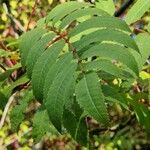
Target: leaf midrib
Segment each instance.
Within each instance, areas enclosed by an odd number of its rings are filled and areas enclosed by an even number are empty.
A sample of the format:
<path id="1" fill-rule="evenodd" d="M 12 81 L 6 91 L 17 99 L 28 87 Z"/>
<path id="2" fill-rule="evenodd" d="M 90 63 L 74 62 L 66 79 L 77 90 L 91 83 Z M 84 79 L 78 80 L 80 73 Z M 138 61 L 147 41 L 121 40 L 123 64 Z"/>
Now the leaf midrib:
<path id="1" fill-rule="evenodd" d="M 88 89 L 87 81 L 85 77 L 84 78 L 85 82 L 86 90 L 89 96 L 90 100 L 92 103 L 98 115 L 101 119 L 103 119 L 102 114 L 101 116 L 97 108 L 92 100 L 92 98 Z"/>

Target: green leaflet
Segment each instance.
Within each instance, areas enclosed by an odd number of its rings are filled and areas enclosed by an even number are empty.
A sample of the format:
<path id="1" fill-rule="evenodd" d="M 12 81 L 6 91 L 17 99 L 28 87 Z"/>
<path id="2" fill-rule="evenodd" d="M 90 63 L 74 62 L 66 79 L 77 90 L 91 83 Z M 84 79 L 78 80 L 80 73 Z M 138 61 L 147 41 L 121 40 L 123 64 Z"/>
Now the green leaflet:
<path id="1" fill-rule="evenodd" d="M 21 62 L 24 67 L 26 65 L 26 61 L 28 54 L 31 50 L 32 46 L 41 38 L 44 33 L 46 33 L 46 30 L 41 28 L 36 28 L 22 35 L 19 42 L 19 48 L 21 52 Z M 26 44 L 27 43 L 29 44 Z"/>
<path id="2" fill-rule="evenodd" d="M 43 91 L 44 95 L 44 99 L 48 98 L 47 97 L 48 91 L 50 88 L 54 80 L 59 74 L 64 69 L 62 68 L 66 68 L 68 64 L 69 63 L 70 63 L 73 58 L 72 59 L 72 55 L 71 53 L 67 53 L 65 54 L 59 58 L 59 60 L 51 67 L 50 68 L 45 79 Z"/>
<path id="3" fill-rule="evenodd" d="M 75 115 L 70 111 L 66 109 L 64 109 L 63 116 L 63 124 L 64 126 L 71 135 L 73 138 L 74 136 L 76 131 L 77 125 L 77 119 Z"/>
<path id="4" fill-rule="evenodd" d="M 43 98 L 43 93 L 44 81 L 47 74 L 49 70 L 55 62 L 60 52 L 64 46 L 65 45 L 64 41 L 60 41 L 47 48 L 47 49 L 38 59 L 33 69 L 32 78 L 32 84 L 34 95 L 35 95 L 37 99 L 42 100 Z"/>
<path id="5" fill-rule="evenodd" d="M 61 131 L 61 124 L 63 112 L 64 107 L 66 98 L 67 98 L 68 94 L 69 91 L 70 93 L 70 83 L 71 85 L 72 81 L 74 78 L 73 76 L 76 69 L 77 65 L 76 63 L 69 63 L 65 68 L 64 67 L 59 75 L 55 77 L 51 86 L 48 90 L 48 93 L 46 98 L 44 102 L 47 109 L 48 113 L 49 116 L 51 121 L 54 125 L 58 131 Z"/>
<path id="6" fill-rule="evenodd" d="M 62 18 L 74 11 L 74 10 L 82 8 L 86 6 L 90 6 L 86 3 L 70 2 L 66 2 L 68 3 L 64 3 L 60 5 L 59 5 L 52 10 L 48 15 L 46 18 L 46 23 L 47 23 L 52 20 L 53 20 L 53 24 L 54 24 Z"/>
<path id="7" fill-rule="evenodd" d="M 102 59 L 98 59 L 100 60 L 97 60 L 85 63 L 83 65 L 84 70 L 88 71 L 93 70 L 99 71 L 101 70 L 106 72 L 117 77 L 123 77 L 123 73 L 122 70 L 113 64 L 112 63 L 110 60 Z"/>
<path id="8" fill-rule="evenodd" d="M 140 33 L 142 34 L 138 34 L 136 38 L 136 42 L 139 48 L 140 52 L 142 56 L 142 62 L 141 66 L 145 63 L 147 58 L 150 56 L 150 35 L 146 33 Z"/>
<path id="9" fill-rule="evenodd" d="M 39 142 L 44 135 L 48 132 L 50 132 L 51 128 L 50 127 L 50 123 L 48 115 L 46 110 L 42 110 L 37 112 L 36 113 L 33 118 L 33 126 L 32 135 L 35 140 L 35 142 Z"/>
<path id="10" fill-rule="evenodd" d="M 69 91 L 67 95 L 66 96 L 65 104 L 64 108 L 69 109 L 71 109 L 75 98 L 74 94 L 75 92 L 76 79 L 77 77 L 75 73 L 74 76 L 71 83 L 70 82 L 70 87 L 68 87 L 69 89 Z"/>
<path id="11" fill-rule="evenodd" d="M 137 1 L 131 8 L 128 12 L 126 18 L 126 22 L 129 24 L 133 23 L 140 19 L 144 14 L 150 7 L 150 0 L 137 0 Z"/>
<path id="12" fill-rule="evenodd" d="M 33 95 L 32 91 L 27 91 L 23 94 L 25 95 L 19 100 L 19 105 L 17 105 L 14 107 L 13 108 L 10 113 L 10 117 L 11 127 L 14 131 L 18 131 L 17 130 L 19 126 L 23 120 L 24 118 L 24 114 L 28 105 L 30 101 L 33 97 Z"/>
<path id="13" fill-rule="evenodd" d="M 41 28 L 45 26 L 46 18 L 47 17 L 44 17 L 40 19 L 37 21 L 37 27 L 40 28 L 41 26 Z"/>
<path id="14" fill-rule="evenodd" d="M 82 54 L 82 58 L 92 57 L 95 56 L 99 56 L 103 58 L 108 58 L 106 59 L 114 60 L 114 59 L 123 63 L 123 65 L 125 64 L 126 66 L 132 70 L 138 75 L 139 72 L 137 62 L 136 62 L 134 57 L 133 56 L 130 52 L 129 49 L 115 44 L 105 43 L 104 43 L 94 46 L 87 50 Z"/>
<path id="15" fill-rule="evenodd" d="M 140 53 L 134 50 L 129 48 L 129 50 L 132 55 L 135 58 L 135 61 L 136 61 L 139 69 L 138 68 L 139 72 L 141 71 L 142 67 L 143 64 L 142 64 L 142 55 L 141 52 Z M 140 50 L 139 51 L 140 51 Z"/>
<path id="16" fill-rule="evenodd" d="M 149 128 L 150 130 L 149 126 L 150 114 L 150 110 L 148 109 L 147 108 L 147 107 L 142 104 L 141 104 L 133 99 L 131 100 L 130 98 L 129 101 L 133 107 L 135 111 L 136 115 L 137 118 L 140 124 L 144 126 L 144 127 L 148 134 L 149 133 L 150 135 L 150 131 Z"/>
<path id="17" fill-rule="evenodd" d="M 86 125 L 85 118 L 81 116 L 78 118 L 70 111 L 66 109 L 65 108 L 63 115 L 63 124 L 64 126 L 74 139 L 78 142 L 83 146 L 87 146 L 88 140 L 88 130 Z"/>
<path id="18" fill-rule="evenodd" d="M 99 79 L 96 73 L 93 72 L 86 75 L 79 81 L 76 87 L 76 94 L 77 100 L 81 107 L 91 116 L 99 122 L 105 124 L 103 125 L 108 125 L 109 120 L 107 111 L 104 99 L 104 96 L 103 96 L 99 81 Z"/>
<path id="19" fill-rule="evenodd" d="M 45 50 L 46 50 L 49 40 L 50 41 L 54 38 L 55 34 L 51 32 L 47 34 L 36 43 L 34 45 L 31 49 L 28 54 L 26 65 L 27 65 L 27 73 L 29 77 L 31 77 L 34 66 L 37 60 L 41 55 L 44 51 Z"/>
<path id="20" fill-rule="evenodd" d="M 79 9 L 73 12 L 67 16 L 63 19 L 62 20 L 61 24 L 60 25 L 61 30 L 62 29 L 68 25 L 75 20 L 77 20 L 77 19 L 82 17 L 85 16 L 93 16 L 94 15 L 101 16 L 105 15 L 103 16 L 109 16 L 107 13 L 99 9 L 95 8 L 85 8 L 83 9 Z"/>
<path id="21" fill-rule="evenodd" d="M 86 46 L 87 46 L 92 43 L 95 42 L 109 41 L 116 42 L 122 44 L 127 47 L 129 47 L 138 51 L 139 51 L 137 46 L 134 40 L 128 35 L 120 31 L 115 30 L 111 29 L 100 29 L 102 30 L 97 30 L 89 34 L 82 38 L 78 41 L 73 44 L 76 48 L 78 52 L 79 51 Z"/>
<path id="22" fill-rule="evenodd" d="M 84 112 L 84 111 L 80 106 L 76 100 L 74 96 L 74 100 L 70 111 L 72 111 L 74 115 L 75 115 L 78 120 Z"/>
<path id="23" fill-rule="evenodd" d="M 94 17 L 85 21 L 81 23 L 71 30 L 69 35 L 71 36 L 69 37 L 74 36 L 84 31 L 85 30 L 87 30 L 91 28 L 104 28 L 117 29 L 122 30 L 127 32 L 131 32 L 131 31 L 128 26 L 125 22 L 117 18 L 105 16 L 96 16 L 98 17 Z"/>
<path id="24" fill-rule="evenodd" d="M 98 2 L 96 2 L 96 7 L 107 12 L 111 15 L 113 15 L 115 11 L 115 6 L 113 2 L 113 0 L 98 0 Z"/>
<path id="25" fill-rule="evenodd" d="M 78 122 L 77 124 L 76 133 L 75 131 L 75 136 L 74 136 L 76 141 L 77 141 L 82 145 L 87 147 L 88 145 L 88 130 L 85 122 L 85 118 L 81 116 L 81 117 Z"/>

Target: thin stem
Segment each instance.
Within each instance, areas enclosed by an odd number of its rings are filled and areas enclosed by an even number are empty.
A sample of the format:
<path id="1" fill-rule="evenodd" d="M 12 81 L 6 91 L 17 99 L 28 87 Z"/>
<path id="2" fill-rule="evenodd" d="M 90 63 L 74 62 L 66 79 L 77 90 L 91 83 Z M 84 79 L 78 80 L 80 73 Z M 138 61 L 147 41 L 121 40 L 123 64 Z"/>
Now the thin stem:
<path id="1" fill-rule="evenodd" d="M 54 32 L 59 36 L 51 42 L 51 44 L 61 39 L 63 39 L 68 45 L 68 46 L 71 50 L 73 54 L 73 55 L 78 61 L 79 66 L 82 73 L 84 74 L 85 71 L 84 70 L 81 64 L 81 60 L 77 52 L 77 51 L 69 41 L 68 32 L 66 31 L 62 33 L 61 33 L 54 28 L 50 28 L 52 29 L 50 30 Z"/>
<path id="2" fill-rule="evenodd" d="M 114 14 L 115 17 L 118 17 L 122 15 L 126 10 L 127 9 L 128 9 L 130 5 L 135 1 L 133 0 L 127 0 Z"/>
<path id="3" fill-rule="evenodd" d="M 1 64 L 0 63 L 0 68 L 2 68 L 2 70 L 6 71 L 6 68 Z"/>
<path id="4" fill-rule="evenodd" d="M 150 33 L 144 30 L 138 28 L 134 28 L 134 33 L 145 33 L 150 34 Z"/>
<path id="5" fill-rule="evenodd" d="M 27 32 L 29 30 L 29 26 L 31 22 L 33 14 L 35 13 L 36 7 L 38 3 L 39 0 L 35 0 L 34 6 L 32 7 L 32 11 L 30 15 L 29 19 L 26 30 Z"/>
<path id="6" fill-rule="evenodd" d="M 3 126 L 7 115 L 7 114 L 12 103 L 15 98 L 14 98 L 17 93 L 16 91 L 13 95 L 12 94 L 8 101 L 4 109 L 0 122 L 0 131 Z"/>
<path id="7" fill-rule="evenodd" d="M 77 52 L 77 51 L 72 45 L 69 41 L 69 39 L 67 39 L 68 46 L 69 46 L 72 51 L 74 56 L 78 61 L 79 66 L 82 73 L 83 75 L 85 72 L 81 63 L 82 60 L 80 58 Z"/>

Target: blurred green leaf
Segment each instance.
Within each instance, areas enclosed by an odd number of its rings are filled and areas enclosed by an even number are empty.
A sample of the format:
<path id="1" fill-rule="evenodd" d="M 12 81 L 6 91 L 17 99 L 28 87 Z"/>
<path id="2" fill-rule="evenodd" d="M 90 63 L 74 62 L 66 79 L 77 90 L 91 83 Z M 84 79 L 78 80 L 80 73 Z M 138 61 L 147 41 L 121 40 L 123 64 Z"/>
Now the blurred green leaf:
<path id="1" fill-rule="evenodd" d="M 139 48 L 140 52 L 142 56 L 142 62 L 143 64 L 147 61 L 146 60 L 150 55 L 150 38 L 149 34 L 145 33 L 141 33 L 139 34 L 138 34 L 136 38 L 136 42 Z"/>
<path id="2" fill-rule="evenodd" d="M 46 110 L 44 110 L 36 112 L 35 116 L 34 114 L 33 123 L 33 130 L 32 134 L 34 139 L 35 139 L 35 142 L 37 142 L 48 132 L 50 132 L 50 123 L 48 115 Z"/>
<path id="3" fill-rule="evenodd" d="M 33 94 L 32 91 L 27 91 L 29 90 L 25 91 L 24 95 L 21 99 L 20 98 L 18 102 L 19 104 L 14 107 L 13 108 L 11 111 L 10 116 L 11 126 L 12 130 L 17 131 L 18 128 L 21 123 L 24 119 L 24 114 L 28 105 L 29 101 L 33 98 Z"/>
<path id="4" fill-rule="evenodd" d="M 131 100 L 129 100 L 134 109 L 135 112 L 138 120 L 140 124 L 144 126 L 144 127 L 148 134 L 149 133 L 150 135 L 150 128 L 149 124 L 150 118 L 150 111 L 148 107 L 143 105 L 144 104 L 141 104 L 133 99 Z"/>
<path id="5" fill-rule="evenodd" d="M 96 7 L 105 11 L 111 15 L 113 15 L 115 11 L 115 6 L 113 0 L 98 0 L 98 2 L 96 2 Z"/>
<path id="6" fill-rule="evenodd" d="M 129 24 L 133 23 L 140 19 L 144 14 L 150 7 L 150 0 L 137 0 L 137 1 L 131 8 L 128 12 L 126 18 L 126 22 Z"/>

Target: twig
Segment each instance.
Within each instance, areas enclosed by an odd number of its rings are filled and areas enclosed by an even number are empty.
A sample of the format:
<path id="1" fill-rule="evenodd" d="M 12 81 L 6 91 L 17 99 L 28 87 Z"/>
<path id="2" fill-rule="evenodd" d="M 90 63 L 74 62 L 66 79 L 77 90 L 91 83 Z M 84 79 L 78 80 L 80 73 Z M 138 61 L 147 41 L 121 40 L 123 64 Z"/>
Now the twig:
<path id="1" fill-rule="evenodd" d="M 69 39 L 67 31 L 66 31 L 62 33 L 58 32 L 55 28 L 51 28 L 51 31 L 55 32 L 59 37 L 57 38 L 59 39 L 57 39 L 52 43 L 56 42 L 56 40 L 63 39 L 68 45 L 68 46 L 72 52 L 74 57 L 78 60 L 78 63 L 82 74 L 84 74 L 84 70 L 82 64 L 81 65 L 81 60 L 77 52 L 77 51 L 69 41 Z"/>
<path id="2" fill-rule="evenodd" d="M 32 7 L 32 11 L 30 15 L 29 19 L 26 30 L 27 32 L 29 28 L 29 26 L 31 22 L 32 17 L 36 9 L 36 6 L 39 0 L 35 0 L 34 6 Z"/>
<path id="3" fill-rule="evenodd" d="M 0 68 L 5 71 L 6 71 L 6 68 L 1 64 L 0 63 Z"/>
<path id="4" fill-rule="evenodd" d="M 16 94 L 18 93 L 16 92 L 12 95 L 11 95 L 6 105 L 1 118 L 0 123 L 0 129 L 3 127 L 7 114 L 9 110 L 10 106 L 12 103 Z"/>
<path id="5" fill-rule="evenodd" d="M 145 33 L 150 34 L 150 33 L 144 30 L 138 28 L 134 28 L 134 33 Z"/>
<path id="6" fill-rule="evenodd" d="M 92 135 L 98 135 L 102 133 L 100 132 L 108 132 L 106 131 L 114 132 L 113 138 L 114 136 L 115 138 L 115 136 L 118 132 L 119 131 L 125 128 L 126 126 L 131 124 L 131 123 L 135 118 L 135 114 L 131 114 L 131 116 L 129 116 L 129 117 L 123 124 L 122 121 L 119 125 L 109 128 L 98 128 L 94 129 L 89 132 L 90 134 L 90 135 L 94 136 Z"/>
<path id="7" fill-rule="evenodd" d="M 17 26 L 21 31 L 25 32 L 25 29 L 24 28 L 19 21 L 15 18 L 13 16 L 11 13 L 11 12 L 8 7 L 6 3 L 3 3 L 3 6 L 6 13 L 9 18 L 10 18 L 11 22 L 12 25 L 14 30 L 16 31 L 15 25 L 17 25 Z"/>
<path id="8" fill-rule="evenodd" d="M 127 0 L 114 14 L 115 17 L 118 17 L 123 14 L 126 10 L 134 1 L 135 0 Z"/>
<path id="9" fill-rule="evenodd" d="M 11 23 L 11 25 L 15 34 L 15 37 L 18 38 L 18 35 L 17 30 L 15 24 L 8 14 L 12 14 L 11 13 L 10 5 L 8 0 L 7 0 L 3 3 L 3 7 L 7 15 L 10 19 Z"/>

